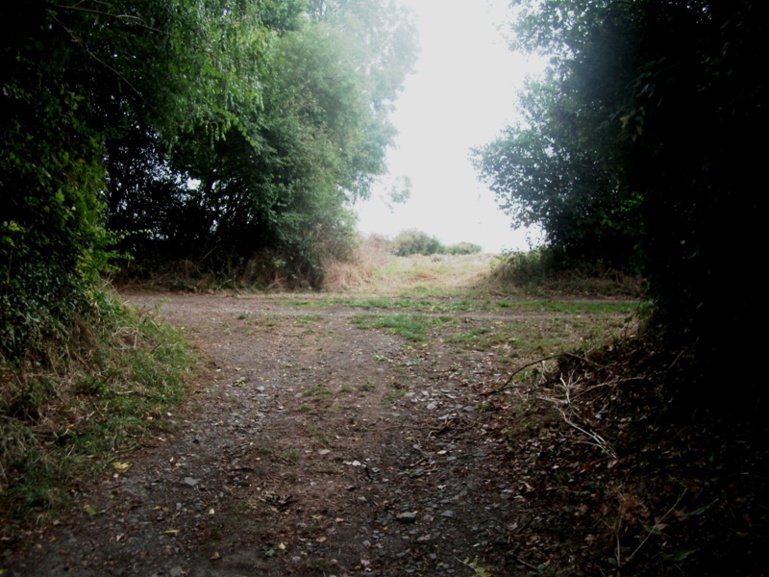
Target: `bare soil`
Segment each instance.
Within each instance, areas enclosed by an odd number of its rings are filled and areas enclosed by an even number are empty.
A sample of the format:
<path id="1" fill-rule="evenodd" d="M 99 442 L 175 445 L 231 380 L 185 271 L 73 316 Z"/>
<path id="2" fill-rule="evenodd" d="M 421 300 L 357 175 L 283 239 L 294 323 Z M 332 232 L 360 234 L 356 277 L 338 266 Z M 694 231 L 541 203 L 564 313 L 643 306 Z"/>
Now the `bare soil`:
<path id="1" fill-rule="evenodd" d="M 158 307 L 162 318 L 183 330 L 209 363 L 186 404 L 167 416 L 170 432 L 145 441 L 142 449 L 126 454 L 123 467 L 81 489 L 72 512 L 59 523 L 30 534 L 28 545 L 3 556 L 6 576 L 118 575 L 168 576 L 405 575 L 526 575 L 535 566 L 520 555 L 527 547 L 518 532 L 532 522 L 527 495 L 532 486 L 516 475 L 510 456 L 510 425 L 516 414 L 513 389 L 489 396 L 511 371 L 510 354 L 460 349 L 447 342 L 447 334 L 433 334 L 427 343 L 412 343 L 385 330 L 359 329 L 350 320 L 358 311 L 339 306 L 297 309 L 265 296 L 184 295 L 139 293 L 125 295 L 127 302 L 145 310 Z M 467 316 L 458 324 L 463 331 L 505 321 L 505 314 Z"/>

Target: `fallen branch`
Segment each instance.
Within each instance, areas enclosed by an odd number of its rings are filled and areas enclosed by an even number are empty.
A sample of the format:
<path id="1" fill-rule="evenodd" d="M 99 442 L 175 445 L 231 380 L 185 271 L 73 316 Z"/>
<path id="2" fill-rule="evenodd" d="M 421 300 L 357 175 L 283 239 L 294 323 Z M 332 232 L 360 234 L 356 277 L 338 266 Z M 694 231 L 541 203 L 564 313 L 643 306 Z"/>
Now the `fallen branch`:
<path id="1" fill-rule="evenodd" d="M 559 355 L 552 355 L 533 361 L 522 366 L 517 369 L 510 375 L 505 383 L 496 389 L 492 390 L 489 394 L 498 394 L 506 388 L 511 384 L 515 376 L 527 368 L 536 364 L 543 363 L 548 360 L 550 360 L 557 357 Z"/>
<path id="2" fill-rule="evenodd" d="M 563 400 L 542 396 L 540 398 L 551 403 L 561 415 L 564 421 L 569 425 L 588 437 L 593 441 L 588 443 L 597 447 L 611 458 L 616 460 L 618 457 L 610 443 L 597 433 L 586 428 L 576 423 L 573 419 L 561 405 L 565 405 L 570 408 L 573 415 L 577 415 L 572 407 L 571 392 L 573 385 L 570 378 L 568 385 L 562 376 L 560 380 L 564 391 L 565 399 Z"/>

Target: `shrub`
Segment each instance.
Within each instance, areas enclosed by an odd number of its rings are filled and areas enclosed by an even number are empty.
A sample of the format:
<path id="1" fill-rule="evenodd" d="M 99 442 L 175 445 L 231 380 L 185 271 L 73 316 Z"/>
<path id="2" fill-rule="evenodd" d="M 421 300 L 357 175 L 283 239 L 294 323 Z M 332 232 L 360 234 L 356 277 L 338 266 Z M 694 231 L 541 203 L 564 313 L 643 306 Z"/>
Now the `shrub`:
<path id="1" fill-rule="evenodd" d="M 393 241 L 393 253 L 397 256 L 408 256 L 416 254 L 426 255 L 440 254 L 444 252 L 444 247 L 437 238 L 429 236 L 424 232 L 413 229 L 401 231 Z"/>
<path id="2" fill-rule="evenodd" d="M 637 275 L 633 275 L 598 264 L 592 264 L 565 259 L 561 253 L 548 247 L 526 252 L 512 252 L 503 256 L 499 265 L 493 270 L 490 281 L 501 290 L 512 287 L 521 287 L 534 292 L 554 292 L 577 295 L 586 295 L 619 296 L 635 298 L 642 297 L 644 293 L 642 279 Z"/>
<path id="3" fill-rule="evenodd" d="M 447 254 L 456 255 L 477 254 L 482 252 L 482 247 L 476 244 L 467 242 L 462 242 L 448 247 L 443 251 Z"/>

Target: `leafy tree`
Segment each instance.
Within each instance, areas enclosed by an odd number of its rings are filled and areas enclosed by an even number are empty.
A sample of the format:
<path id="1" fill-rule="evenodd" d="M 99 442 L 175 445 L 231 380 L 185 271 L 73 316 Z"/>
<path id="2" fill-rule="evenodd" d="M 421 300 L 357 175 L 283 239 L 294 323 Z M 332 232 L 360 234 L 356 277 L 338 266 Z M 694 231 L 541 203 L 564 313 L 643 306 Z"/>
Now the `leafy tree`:
<path id="1" fill-rule="evenodd" d="M 687 369 L 690 399 L 696 397 L 692 387 L 704 382 L 738 378 L 749 403 L 759 394 L 755 371 L 739 369 L 727 360 L 756 353 L 757 344 L 737 336 L 748 333 L 756 301 L 751 288 L 759 283 L 754 251 L 760 242 L 763 196 L 755 193 L 755 183 L 762 182 L 760 148 L 754 144 L 766 130 L 766 81 L 756 72 L 766 27 L 766 3 L 752 1 L 695 0 L 691 2 L 554 0 L 544 2 L 518 1 L 519 18 L 515 27 L 519 46 L 551 54 L 553 71 L 543 87 L 536 87 L 524 102 L 528 124 L 508 129 L 504 136 L 481 151 L 480 169 L 522 222 L 544 222 L 551 241 L 567 244 L 564 234 L 583 229 L 600 245 L 616 242 L 609 233 L 619 232 L 638 253 L 669 344 L 685 351 L 677 366 Z M 584 220 L 555 218 L 573 208 Z"/>
<path id="2" fill-rule="evenodd" d="M 545 81 L 529 83 L 527 94 L 522 99 L 523 120 L 516 126 L 507 127 L 497 140 L 475 151 L 475 166 L 481 176 L 495 193 L 499 206 L 511 216 L 513 227 L 538 225 L 545 233 L 550 251 L 560 266 L 575 266 L 586 262 L 600 263 L 619 269 L 632 269 L 634 264 L 638 231 L 637 198 L 613 168 L 612 155 L 607 153 L 596 133 L 602 132 L 600 127 L 594 131 L 594 141 L 583 137 L 589 126 L 598 124 L 592 110 L 581 110 L 579 101 L 580 93 L 566 79 L 551 69 Z"/>
<path id="3" fill-rule="evenodd" d="M 212 142 L 204 125 L 163 151 L 163 140 L 144 128 L 128 132 L 118 142 L 110 161 L 116 175 L 110 190 L 114 227 L 147 232 L 126 239 L 138 249 L 139 260 L 185 258 L 201 262 L 210 270 L 232 269 L 257 254 L 276 264 L 288 277 L 320 284 L 325 259 L 346 255 L 355 239 L 352 215 L 346 206 L 357 198 L 367 198 L 373 178 L 384 170 L 384 150 L 395 134 L 387 118 L 390 104 L 415 57 L 413 42 L 387 58 L 382 50 L 350 50 L 353 41 L 386 46 L 402 31 L 414 32 L 409 20 L 390 3 L 386 8 L 368 1 L 334 4 L 332 13 L 319 7 L 310 9 L 311 19 L 287 18 L 271 41 L 269 53 L 262 66 L 260 107 L 253 107 L 240 124 L 231 126 L 221 139 Z M 120 183 L 131 184 L 131 192 L 127 197 Z M 122 148 L 133 161 L 123 163 Z M 396 79 L 391 60 L 398 62 Z M 375 88 L 384 82 L 390 90 Z"/>
<path id="4" fill-rule="evenodd" d="M 545 233 L 551 254 L 570 266 L 593 262 L 625 270 L 635 270 L 639 256 L 638 240 L 641 227 L 638 211 L 639 197 L 637 190 L 624 179 L 623 154 L 626 149 L 621 125 L 615 118 L 627 98 L 623 89 L 631 77 L 635 59 L 632 26 L 621 10 L 612 11 L 612 2 L 589 3 L 565 0 L 541 5 L 520 1 L 521 16 L 515 28 L 516 48 L 542 52 L 550 55 L 550 66 L 541 80 L 529 82 L 519 104 L 522 119 L 517 125 L 507 127 L 497 140 L 474 151 L 476 168 L 495 193 L 500 207 L 511 215 L 514 226 L 539 225 Z"/>
<path id="5" fill-rule="evenodd" d="M 462 242 L 455 245 L 451 245 L 445 248 L 444 252 L 447 254 L 456 255 L 461 255 L 476 254 L 481 253 L 483 249 L 481 246 L 474 243 Z"/>
<path id="6" fill-rule="evenodd" d="M 189 129 L 202 126 L 213 139 L 235 126 L 248 133 L 244 113 L 259 103 L 263 57 L 271 34 L 260 22 L 260 5 L 222 0 L 180 1 L 50 2 L 40 0 L 1 8 L 0 17 L 4 30 L 0 66 L 3 89 L 0 98 L 0 135 L 3 145 L 0 155 L 0 194 L 4 200 L 0 224 L 0 318 L 2 326 L 2 353 L 14 358 L 35 347 L 36 341 L 54 333 L 65 335 L 78 310 L 90 308 L 89 291 L 108 259 L 104 206 L 105 153 L 111 150 L 111 141 L 128 134 L 155 142 L 170 142 Z M 113 206 L 124 204 L 124 198 L 109 199 Z"/>

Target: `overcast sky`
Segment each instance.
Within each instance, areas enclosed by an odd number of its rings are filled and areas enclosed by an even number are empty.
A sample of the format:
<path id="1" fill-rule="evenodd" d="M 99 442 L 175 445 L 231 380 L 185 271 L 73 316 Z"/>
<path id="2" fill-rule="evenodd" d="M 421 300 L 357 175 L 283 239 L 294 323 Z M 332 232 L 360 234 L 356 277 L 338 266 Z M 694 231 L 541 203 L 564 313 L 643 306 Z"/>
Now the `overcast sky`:
<path id="1" fill-rule="evenodd" d="M 526 231 L 511 231 L 509 218 L 497 208 L 493 195 L 477 178 L 470 159 L 470 148 L 492 141 L 505 125 L 514 121 L 516 95 L 528 70 L 532 69 L 523 56 L 511 53 L 498 27 L 511 19 L 506 0 L 400 0 L 415 11 L 420 36 L 421 52 L 414 74 L 407 79 L 392 119 L 399 132 L 395 148 L 388 152 L 389 177 L 408 176 L 412 183 L 411 198 L 405 205 L 394 205 L 392 212 L 379 197 L 388 186 L 385 181 L 371 200 L 356 206 L 361 233 L 382 233 L 392 238 L 401 230 L 413 228 L 426 232 L 448 245 L 464 241 L 477 243 L 490 252 L 527 248 Z"/>

